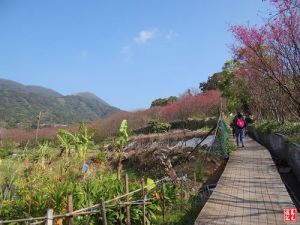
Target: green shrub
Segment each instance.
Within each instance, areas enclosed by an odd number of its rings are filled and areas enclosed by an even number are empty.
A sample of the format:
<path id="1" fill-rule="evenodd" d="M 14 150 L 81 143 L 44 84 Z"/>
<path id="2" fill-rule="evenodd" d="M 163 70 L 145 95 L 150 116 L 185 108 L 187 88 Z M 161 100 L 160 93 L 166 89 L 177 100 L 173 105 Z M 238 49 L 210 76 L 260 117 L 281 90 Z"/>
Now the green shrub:
<path id="1" fill-rule="evenodd" d="M 156 120 L 153 120 L 149 122 L 148 125 L 151 133 L 161 133 L 169 131 L 169 130 L 171 126 L 169 123 L 161 122 L 160 122 Z"/>
<path id="2" fill-rule="evenodd" d="M 5 140 L 2 144 L 1 146 L 0 144 L 0 158 L 2 158 L 2 159 L 7 157 L 13 154 L 14 150 L 18 147 L 18 144 L 16 142 L 9 140 Z"/>
<path id="3" fill-rule="evenodd" d="M 265 134 L 278 133 L 279 133 L 286 136 L 288 138 L 288 142 L 296 143 L 300 143 L 300 123 L 294 123 L 290 122 L 280 123 L 276 121 L 272 120 L 265 120 L 258 124 L 257 127 L 258 131 Z"/>
<path id="4" fill-rule="evenodd" d="M 280 126 L 280 123 L 278 121 L 270 120 L 265 120 L 261 122 L 257 127 L 258 131 L 259 131 L 264 134 L 269 134 L 274 132 L 274 130 Z"/>

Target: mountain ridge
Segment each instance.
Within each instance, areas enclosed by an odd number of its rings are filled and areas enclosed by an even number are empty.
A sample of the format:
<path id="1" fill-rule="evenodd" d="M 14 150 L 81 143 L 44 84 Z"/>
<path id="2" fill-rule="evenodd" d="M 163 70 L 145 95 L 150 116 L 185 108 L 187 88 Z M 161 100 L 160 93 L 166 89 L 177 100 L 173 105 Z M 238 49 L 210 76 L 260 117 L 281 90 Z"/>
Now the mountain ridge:
<path id="1" fill-rule="evenodd" d="M 36 118 L 40 111 L 42 112 L 41 124 L 47 125 L 56 124 L 72 124 L 84 121 L 87 122 L 106 117 L 121 110 L 110 105 L 106 102 L 94 94 L 89 92 L 81 92 L 65 96 L 56 91 L 45 87 L 34 85 L 26 85 L 10 80 L 0 78 L 0 127 L 13 127 L 17 126 L 28 127 L 34 127 L 36 123 Z"/>

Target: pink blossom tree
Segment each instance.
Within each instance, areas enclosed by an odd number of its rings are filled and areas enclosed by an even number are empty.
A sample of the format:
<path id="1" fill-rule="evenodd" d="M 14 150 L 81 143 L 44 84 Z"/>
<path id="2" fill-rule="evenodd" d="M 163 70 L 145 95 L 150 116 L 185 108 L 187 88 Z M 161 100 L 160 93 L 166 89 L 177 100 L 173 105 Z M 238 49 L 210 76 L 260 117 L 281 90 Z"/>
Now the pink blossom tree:
<path id="1" fill-rule="evenodd" d="M 275 7 L 276 11 L 263 26 L 259 26 L 248 27 L 236 25 L 231 27 L 231 29 L 237 42 L 233 47 L 233 52 L 236 60 L 238 61 L 236 69 L 236 74 L 242 74 L 247 81 L 253 81 L 252 84 L 263 86 L 266 91 L 273 92 L 280 92 L 280 94 L 286 96 L 282 99 L 287 99 L 296 113 L 297 117 L 300 117 L 300 0 L 270 0 L 271 4 Z M 269 80 L 269 86 L 266 85 L 265 79 Z M 254 81 L 265 81 L 264 83 L 259 83 Z"/>

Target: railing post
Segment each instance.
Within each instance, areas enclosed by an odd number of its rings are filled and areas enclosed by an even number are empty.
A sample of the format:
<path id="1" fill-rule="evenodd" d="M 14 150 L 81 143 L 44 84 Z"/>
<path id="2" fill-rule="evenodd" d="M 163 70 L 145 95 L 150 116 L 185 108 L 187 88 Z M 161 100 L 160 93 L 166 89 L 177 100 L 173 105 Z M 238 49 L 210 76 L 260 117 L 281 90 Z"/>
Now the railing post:
<path id="1" fill-rule="evenodd" d="M 163 218 L 163 222 L 162 220 L 163 223 L 161 224 L 165 225 L 165 198 L 164 191 L 165 193 L 164 188 L 164 182 L 162 182 L 161 193 L 162 191 L 162 212 L 163 216 L 162 214 Z"/>
<path id="2" fill-rule="evenodd" d="M 53 209 L 49 209 L 48 208 L 47 213 L 46 225 L 53 225 Z"/>
<path id="3" fill-rule="evenodd" d="M 126 205 L 127 220 L 126 223 L 127 225 L 131 225 L 131 221 L 130 208 L 129 202 L 130 200 L 128 193 L 129 193 L 129 180 L 128 175 L 126 172 L 125 179 L 125 188 L 127 196 L 126 197 L 127 204 Z"/>
<path id="4" fill-rule="evenodd" d="M 72 213 L 73 211 L 73 200 L 72 195 L 68 195 L 68 209 L 67 207 L 68 213 Z M 67 218 L 67 224 L 69 225 L 73 225 L 73 215 L 72 215 L 68 217 Z"/>
<path id="5" fill-rule="evenodd" d="M 120 216 L 124 213 L 122 213 L 121 202 L 122 201 L 118 200 L 118 204 L 119 218 L 119 222 L 118 220 L 119 224 L 119 225 L 123 225 L 122 216 Z"/>
<path id="6" fill-rule="evenodd" d="M 102 217 L 103 225 L 107 225 L 106 209 L 105 205 L 105 202 L 102 198 L 101 201 L 101 205 Z"/>
<path id="7" fill-rule="evenodd" d="M 145 186 L 144 178 L 142 178 L 142 191 L 143 205 L 143 225 L 147 224 L 146 223 L 146 215 L 145 200 L 145 188 L 144 190 Z"/>

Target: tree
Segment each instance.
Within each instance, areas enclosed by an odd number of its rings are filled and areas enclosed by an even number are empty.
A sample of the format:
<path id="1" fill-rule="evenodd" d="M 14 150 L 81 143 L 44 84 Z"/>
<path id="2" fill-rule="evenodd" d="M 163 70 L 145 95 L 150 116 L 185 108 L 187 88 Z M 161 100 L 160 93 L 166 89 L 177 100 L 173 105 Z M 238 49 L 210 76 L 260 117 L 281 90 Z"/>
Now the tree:
<path id="1" fill-rule="evenodd" d="M 275 5 L 276 11 L 263 26 L 257 27 L 258 26 L 248 27 L 235 25 L 231 27 L 237 43 L 233 48 L 233 52 L 236 60 L 238 61 L 236 69 L 237 74 L 243 74 L 247 79 L 254 80 L 261 80 L 268 79 L 273 86 L 267 88 L 273 92 L 279 88 L 285 99 L 292 105 L 292 109 L 300 119 L 300 0 L 270 0 L 271 4 Z M 272 102 L 277 104 L 280 99 Z"/>
<path id="2" fill-rule="evenodd" d="M 165 106 L 169 103 L 176 102 L 178 98 L 174 96 L 170 96 L 169 98 L 161 98 L 154 100 L 151 104 L 151 108 L 154 107 L 161 106 Z"/>
<path id="3" fill-rule="evenodd" d="M 228 61 L 223 65 L 222 79 L 220 79 L 218 83 L 218 87 L 221 91 L 222 93 L 222 97 L 224 97 L 227 101 L 227 109 L 231 112 L 243 110 L 245 113 L 249 113 L 249 104 L 251 100 L 250 94 L 249 94 L 247 86 L 244 79 L 241 78 L 243 77 L 238 77 L 234 72 L 234 67 L 236 66 L 234 61 Z"/>
<path id="4" fill-rule="evenodd" d="M 217 90 L 211 90 L 196 96 L 190 95 L 186 95 L 178 99 L 178 101 L 174 103 L 170 103 L 165 107 L 161 109 L 163 117 L 168 121 L 177 120 L 186 120 L 194 116 L 213 115 L 217 113 L 219 107 L 220 101 L 220 92 Z"/>
<path id="5" fill-rule="evenodd" d="M 219 87 L 220 83 L 223 78 L 223 73 L 221 72 L 217 72 L 219 73 L 216 73 L 209 77 L 208 78 L 207 82 L 201 82 L 199 85 L 199 89 L 203 92 L 211 90 L 215 90 L 219 89 Z"/>

